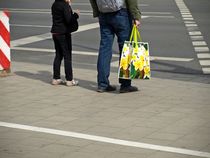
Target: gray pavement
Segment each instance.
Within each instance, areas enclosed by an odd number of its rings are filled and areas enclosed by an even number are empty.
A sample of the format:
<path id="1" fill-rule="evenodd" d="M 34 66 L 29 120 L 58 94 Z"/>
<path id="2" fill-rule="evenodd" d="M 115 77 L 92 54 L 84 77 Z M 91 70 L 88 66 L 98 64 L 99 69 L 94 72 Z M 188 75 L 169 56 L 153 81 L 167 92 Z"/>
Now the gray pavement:
<path id="1" fill-rule="evenodd" d="M 0 158 L 131 158 L 187 158 L 210 157 L 210 76 L 202 70 L 209 70 L 209 51 L 203 53 L 208 57 L 200 59 L 198 55 L 204 55 L 197 52 L 192 44 L 193 38 L 189 35 L 189 31 L 200 31 L 207 45 L 201 47 L 209 47 L 209 1 L 205 0 L 201 3 L 195 0 L 188 1 L 184 0 L 185 4 L 191 12 L 197 27 L 186 27 L 184 22 L 190 22 L 183 19 L 180 13 L 184 6 L 177 7 L 175 0 L 141 0 L 140 5 L 143 14 L 142 25 L 142 35 L 144 40 L 150 42 L 150 53 L 154 60 L 151 62 L 152 76 L 151 80 L 134 80 L 132 84 L 138 86 L 140 91 L 127 94 L 121 94 L 117 91 L 113 93 L 97 93 L 96 73 L 96 66 L 99 41 L 99 29 L 97 25 L 97 19 L 93 19 L 89 3 L 82 0 L 75 0 L 73 7 L 81 9 L 80 26 L 86 29 L 73 35 L 73 50 L 78 52 L 73 54 L 74 77 L 79 80 L 79 87 L 54 86 L 50 84 L 52 76 L 52 63 L 54 55 L 53 43 L 49 34 L 51 24 L 50 13 L 51 0 L 19 0 L 18 4 L 15 0 L 8 1 L 4 0 L 0 2 L 0 7 L 9 8 L 11 15 L 11 36 L 12 44 L 16 40 L 16 47 L 12 47 L 11 53 L 12 59 L 11 76 L 0 78 Z M 110 82 L 119 88 L 116 64 L 119 58 L 114 54 L 111 71 Z M 126 146 L 115 144 L 114 140 L 119 143 L 123 140 L 129 141 Z M 147 143 L 140 147 L 131 147 L 136 143 Z M 89 137 L 82 138 L 80 134 L 89 134 Z M 59 130 L 57 134 L 49 134 L 54 130 Z M 117 54 L 116 40 L 113 49 Z M 89 24 L 93 24 L 95 28 L 88 28 Z M 90 139 L 100 136 L 98 141 Z M 78 137 L 73 136 L 71 132 L 76 132 Z M 158 145 L 159 149 L 153 149 L 154 145 Z M 5 123 L 9 124 L 14 127 L 6 127 Z M 109 137 L 109 143 L 103 141 Z M 202 65 L 203 59 L 208 64 Z M 180 154 L 181 149 L 185 149 L 184 153 Z M 39 132 L 34 129 L 41 127 Z M 47 127 L 49 132 L 43 132 Z M 171 152 L 165 150 L 169 147 Z M 22 129 L 27 126 L 27 130 Z M 22 40 L 26 37 L 27 41 Z"/>
<path id="2" fill-rule="evenodd" d="M 140 88 L 139 92 L 126 94 L 112 93 L 98 93 L 95 91 L 96 87 L 96 71 L 77 68 L 74 69 L 75 76 L 80 82 L 79 87 L 53 86 L 50 84 L 51 72 L 51 66 L 37 64 L 18 62 L 13 62 L 12 66 L 14 72 L 10 77 L 0 78 L 1 87 L 0 94 L 1 105 L 0 108 L 0 121 L 61 130 L 88 134 L 138 142 L 195 150 L 197 151 L 210 152 L 210 139 L 209 135 L 210 129 L 210 111 L 209 102 L 210 86 L 209 84 L 154 78 L 150 80 L 136 80 L 132 83 Z M 0 158 L 13 158 L 48 157 L 65 158 L 69 157 L 74 158 L 94 157 L 133 158 L 140 157 L 155 158 L 196 157 L 193 156 L 171 153 L 139 148 L 129 147 L 87 140 L 30 131 L 0 127 Z M 113 84 L 117 85 L 117 73 L 112 73 L 110 79 Z"/>

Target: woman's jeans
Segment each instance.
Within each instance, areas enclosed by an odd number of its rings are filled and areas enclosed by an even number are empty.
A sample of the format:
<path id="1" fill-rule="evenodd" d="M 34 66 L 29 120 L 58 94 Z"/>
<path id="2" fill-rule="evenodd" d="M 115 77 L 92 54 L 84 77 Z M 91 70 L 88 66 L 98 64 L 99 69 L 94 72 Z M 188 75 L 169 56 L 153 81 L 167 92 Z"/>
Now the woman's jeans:
<path id="1" fill-rule="evenodd" d="M 124 41 L 129 40 L 130 32 L 131 34 L 132 25 L 132 21 L 130 15 L 127 10 L 128 9 L 120 9 L 122 10 L 112 13 L 101 13 L 99 16 L 100 31 L 101 37 L 97 66 L 98 74 L 98 87 L 103 88 L 107 88 L 110 83 L 109 84 L 110 67 L 112 56 L 112 48 L 115 34 L 117 36 L 118 40 L 119 49 L 120 55 L 121 57 L 121 52 L 123 47 Z M 131 80 L 119 79 L 119 81 L 121 85 L 121 87 L 126 87 L 131 85 Z"/>
<path id="2" fill-rule="evenodd" d="M 55 52 L 56 54 L 54 59 L 53 68 L 53 78 L 55 79 L 59 79 L 61 78 L 60 73 L 60 69 L 62 60 L 64 57 L 64 65 L 65 73 L 65 77 L 67 81 L 71 81 L 73 79 L 72 66 L 72 49 L 71 34 L 53 34 L 53 39 L 56 52 Z"/>

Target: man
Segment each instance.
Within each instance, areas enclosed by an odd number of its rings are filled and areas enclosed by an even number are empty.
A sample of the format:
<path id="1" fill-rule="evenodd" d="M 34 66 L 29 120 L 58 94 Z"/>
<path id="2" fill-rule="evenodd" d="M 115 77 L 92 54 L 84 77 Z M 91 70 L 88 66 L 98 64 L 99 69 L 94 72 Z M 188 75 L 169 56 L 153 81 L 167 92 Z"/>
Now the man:
<path id="1" fill-rule="evenodd" d="M 110 84 L 109 79 L 110 71 L 110 67 L 112 55 L 112 47 L 115 34 L 118 38 L 118 42 L 120 54 L 122 50 L 123 46 L 125 40 L 129 40 L 130 35 L 132 27 L 132 23 L 135 23 L 139 28 L 140 24 L 141 14 L 138 8 L 137 0 L 89 0 L 93 9 L 93 16 L 99 18 L 100 30 L 101 37 L 97 67 L 98 74 L 97 79 L 98 83 L 98 87 L 97 92 L 106 92 L 115 91 L 116 87 Z M 120 93 L 139 91 L 137 87 L 131 85 L 131 80 L 123 79 L 119 79 L 119 83 L 121 84 L 120 89 Z"/>

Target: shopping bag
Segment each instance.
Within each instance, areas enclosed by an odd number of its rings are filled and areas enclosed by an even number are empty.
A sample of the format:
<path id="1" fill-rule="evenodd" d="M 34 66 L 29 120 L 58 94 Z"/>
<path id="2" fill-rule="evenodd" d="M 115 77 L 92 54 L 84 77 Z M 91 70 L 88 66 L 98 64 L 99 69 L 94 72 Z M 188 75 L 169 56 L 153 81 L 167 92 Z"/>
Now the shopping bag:
<path id="1" fill-rule="evenodd" d="M 134 25 L 132 31 L 130 38 L 130 41 L 125 41 L 123 47 L 121 55 L 120 64 L 118 72 L 118 76 L 119 78 L 128 79 L 149 79 L 151 78 L 150 65 L 149 50 L 149 46 L 148 42 L 142 42 L 140 34 L 136 25 Z"/>

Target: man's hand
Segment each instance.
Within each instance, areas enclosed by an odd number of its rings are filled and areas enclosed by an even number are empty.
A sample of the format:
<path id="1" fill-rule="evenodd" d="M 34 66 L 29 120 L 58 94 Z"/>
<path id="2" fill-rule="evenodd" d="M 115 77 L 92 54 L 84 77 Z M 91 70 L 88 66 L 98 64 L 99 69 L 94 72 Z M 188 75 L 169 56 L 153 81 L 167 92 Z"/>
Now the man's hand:
<path id="1" fill-rule="evenodd" d="M 140 20 L 134 20 L 134 24 L 139 28 L 140 28 L 141 24 Z"/>

